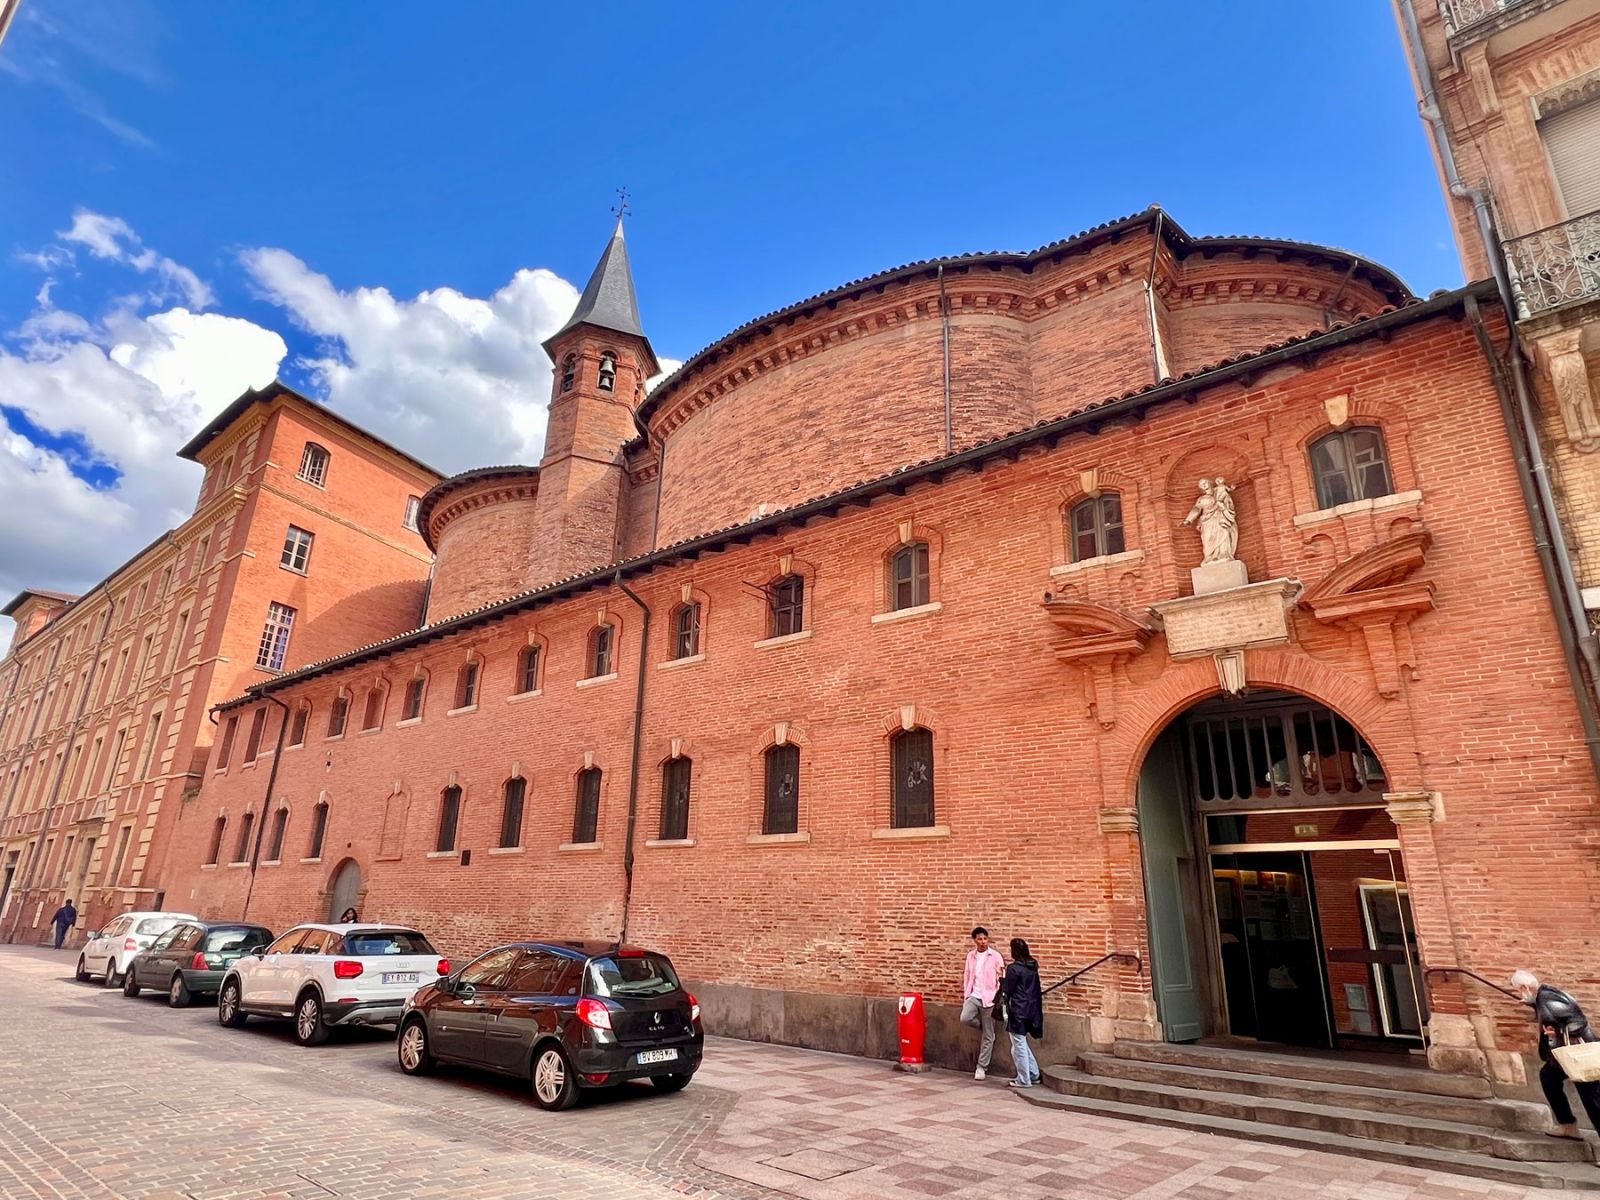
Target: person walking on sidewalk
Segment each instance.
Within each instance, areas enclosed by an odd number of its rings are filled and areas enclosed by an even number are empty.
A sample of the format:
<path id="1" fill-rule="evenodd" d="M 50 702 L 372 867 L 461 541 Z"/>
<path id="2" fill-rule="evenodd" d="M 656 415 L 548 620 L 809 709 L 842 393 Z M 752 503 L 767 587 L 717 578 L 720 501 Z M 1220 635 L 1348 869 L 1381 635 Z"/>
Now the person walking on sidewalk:
<path id="1" fill-rule="evenodd" d="M 55 913 L 52 919 L 55 932 L 54 948 L 58 950 L 62 948 L 69 929 L 77 924 L 78 914 L 71 898 L 68 898 L 64 904 Z"/>
<path id="2" fill-rule="evenodd" d="M 990 1064 L 995 1041 L 995 1022 L 992 1011 L 1006 965 L 1000 953 L 989 945 L 988 932 L 983 926 L 973 928 L 971 935 L 973 946 L 966 958 L 963 982 L 963 1003 L 961 1019 L 964 1024 L 981 1029 L 982 1037 L 974 1078 L 980 1081 L 985 1079 Z"/>
<path id="3" fill-rule="evenodd" d="M 1038 962 L 1032 957 L 1026 940 L 1014 937 L 1010 943 L 1012 962 L 1007 966 L 1001 988 L 1007 1000 L 1007 1023 L 1016 1075 L 1009 1085 L 1014 1088 L 1027 1088 L 1042 1081 L 1041 1071 L 1028 1043 L 1029 1035 L 1040 1040 L 1043 1035 L 1042 998 Z"/>
<path id="4" fill-rule="evenodd" d="M 1541 982 L 1531 971 L 1519 970 L 1511 976 L 1510 982 L 1524 1003 L 1533 1008 L 1540 1030 L 1538 1050 L 1542 1063 L 1540 1082 L 1556 1125 L 1550 1135 L 1564 1138 L 1581 1139 L 1575 1115 L 1565 1093 L 1566 1073 L 1551 1051 L 1551 1047 L 1600 1041 L 1577 1001 L 1565 991 Z M 1574 1087 L 1591 1124 L 1600 1132 L 1600 1082 L 1574 1082 Z"/>

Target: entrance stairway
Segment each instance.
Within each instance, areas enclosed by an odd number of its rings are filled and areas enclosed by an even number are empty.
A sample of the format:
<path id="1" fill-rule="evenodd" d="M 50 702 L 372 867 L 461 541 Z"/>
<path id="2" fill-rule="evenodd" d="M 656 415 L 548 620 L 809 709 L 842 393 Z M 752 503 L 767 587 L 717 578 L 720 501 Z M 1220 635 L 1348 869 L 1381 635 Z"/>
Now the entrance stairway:
<path id="1" fill-rule="evenodd" d="M 1045 1087 L 1021 1091 L 1022 1097 L 1039 1106 L 1233 1136 L 1538 1187 L 1600 1189 L 1600 1172 L 1590 1143 L 1548 1137 L 1549 1117 L 1545 1105 L 1494 1098 L 1485 1079 L 1393 1065 L 1212 1046 L 1118 1042 L 1107 1051 L 1082 1054 L 1076 1068 L 1063 1065 L 1044 1069 Z"/>

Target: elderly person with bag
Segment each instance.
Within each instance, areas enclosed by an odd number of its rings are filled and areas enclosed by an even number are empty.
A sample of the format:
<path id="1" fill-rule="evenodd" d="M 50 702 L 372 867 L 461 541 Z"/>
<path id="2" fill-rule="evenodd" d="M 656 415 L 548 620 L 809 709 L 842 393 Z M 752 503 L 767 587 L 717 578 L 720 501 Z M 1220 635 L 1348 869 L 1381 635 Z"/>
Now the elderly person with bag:
<path id="1" fill-rule="evenodd" d="M 1533 1008 L 1540 1030 L 1538 1049 L 1543 1065 L 1540 1072 L 1540 1081 L 1556 1125 L 1550 1136 L 1578 1139 L 1582 1136 L 1564 1089 L 1565 1082 L 1570 1078 L 1592 1125 L 1600 1132 L 1600 1051 L 1595 1052 L 1594 1062 L 1579 1066 L 1573 1059 L 1590 1057 L 1587 1053 L 1573 1054 L 1564 1051 L 1600 1041 L 1575 998 L 1561 989 L 1543 983 L 1531 971 L 1519 970 L 1511 976 L 1510 982 L 1522 1001 Z"/>
<path id="2" fill-rule="evenodd" d="M 1039 1066 L 1028 1044 L 1029 1035 L 1041 1040 L 1043 1033 L 1042 992 L 1037 961 L 1032 957 L 1026 940 L 1014 937 L 1010 943 L 1012 962 L 1007 966 L 1001 989 L 1006 1011 L 1006 1026 L 1010 1039 L 1016 1076 L 1008 1085 L 1014 1088 L 1027 1088 L 1043 1080 Z"/>

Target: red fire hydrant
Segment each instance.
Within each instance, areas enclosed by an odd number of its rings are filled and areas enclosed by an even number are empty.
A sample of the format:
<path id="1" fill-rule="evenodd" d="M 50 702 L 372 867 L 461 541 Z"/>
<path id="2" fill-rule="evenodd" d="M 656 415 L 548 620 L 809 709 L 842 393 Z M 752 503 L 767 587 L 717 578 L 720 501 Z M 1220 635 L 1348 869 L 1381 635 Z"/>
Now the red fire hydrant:
<path id="1" fill-rule="evenodd" d="M 895 1070 L 917 1073 L 928 1069 L 924 1059 L 926 1028 L 926 1015 L 922 993 L 902 993 L 898 1001 L 898 1025 L 900 1057 Z"/>

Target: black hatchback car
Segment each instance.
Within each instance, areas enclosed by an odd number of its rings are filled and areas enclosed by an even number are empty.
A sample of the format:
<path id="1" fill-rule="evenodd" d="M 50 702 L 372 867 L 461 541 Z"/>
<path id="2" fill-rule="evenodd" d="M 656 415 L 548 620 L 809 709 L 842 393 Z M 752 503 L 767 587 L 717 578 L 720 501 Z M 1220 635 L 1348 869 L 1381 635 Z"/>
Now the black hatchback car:
<path id="1" fill-rule="evenodd" d="M 170 1007 L 184 1007 L 198 996 L 215 996 L 228 967 L 239 957 L 273 941 L 272 930 L 258 925 L 238 922 L 209 923 L 190 920 L 170 928 L 131 960 L 124 976 L 124 995 L 136 998 L 144 988 L 165 991 Z"/>
<path id="2" fill-rule="evenodd" d="M 685 1086 L 702 1063 L 704 1036 L 698 1002 L 682 986 L 666 955 L 614 943 L 574 941 L 520 942 L 492 949 L 445 978 L 419 989 L 407 1002 L 399 1024 L 397 1057 L 406 1074 L 425 1074 L 439 1062 L 479 1067 L 530 1080 L 536 1104 L 551 1111 L 574 1104 L 580 1088 L 595 1088 L 647 1077 L 661 1091 L 675 1091 Z"/>

